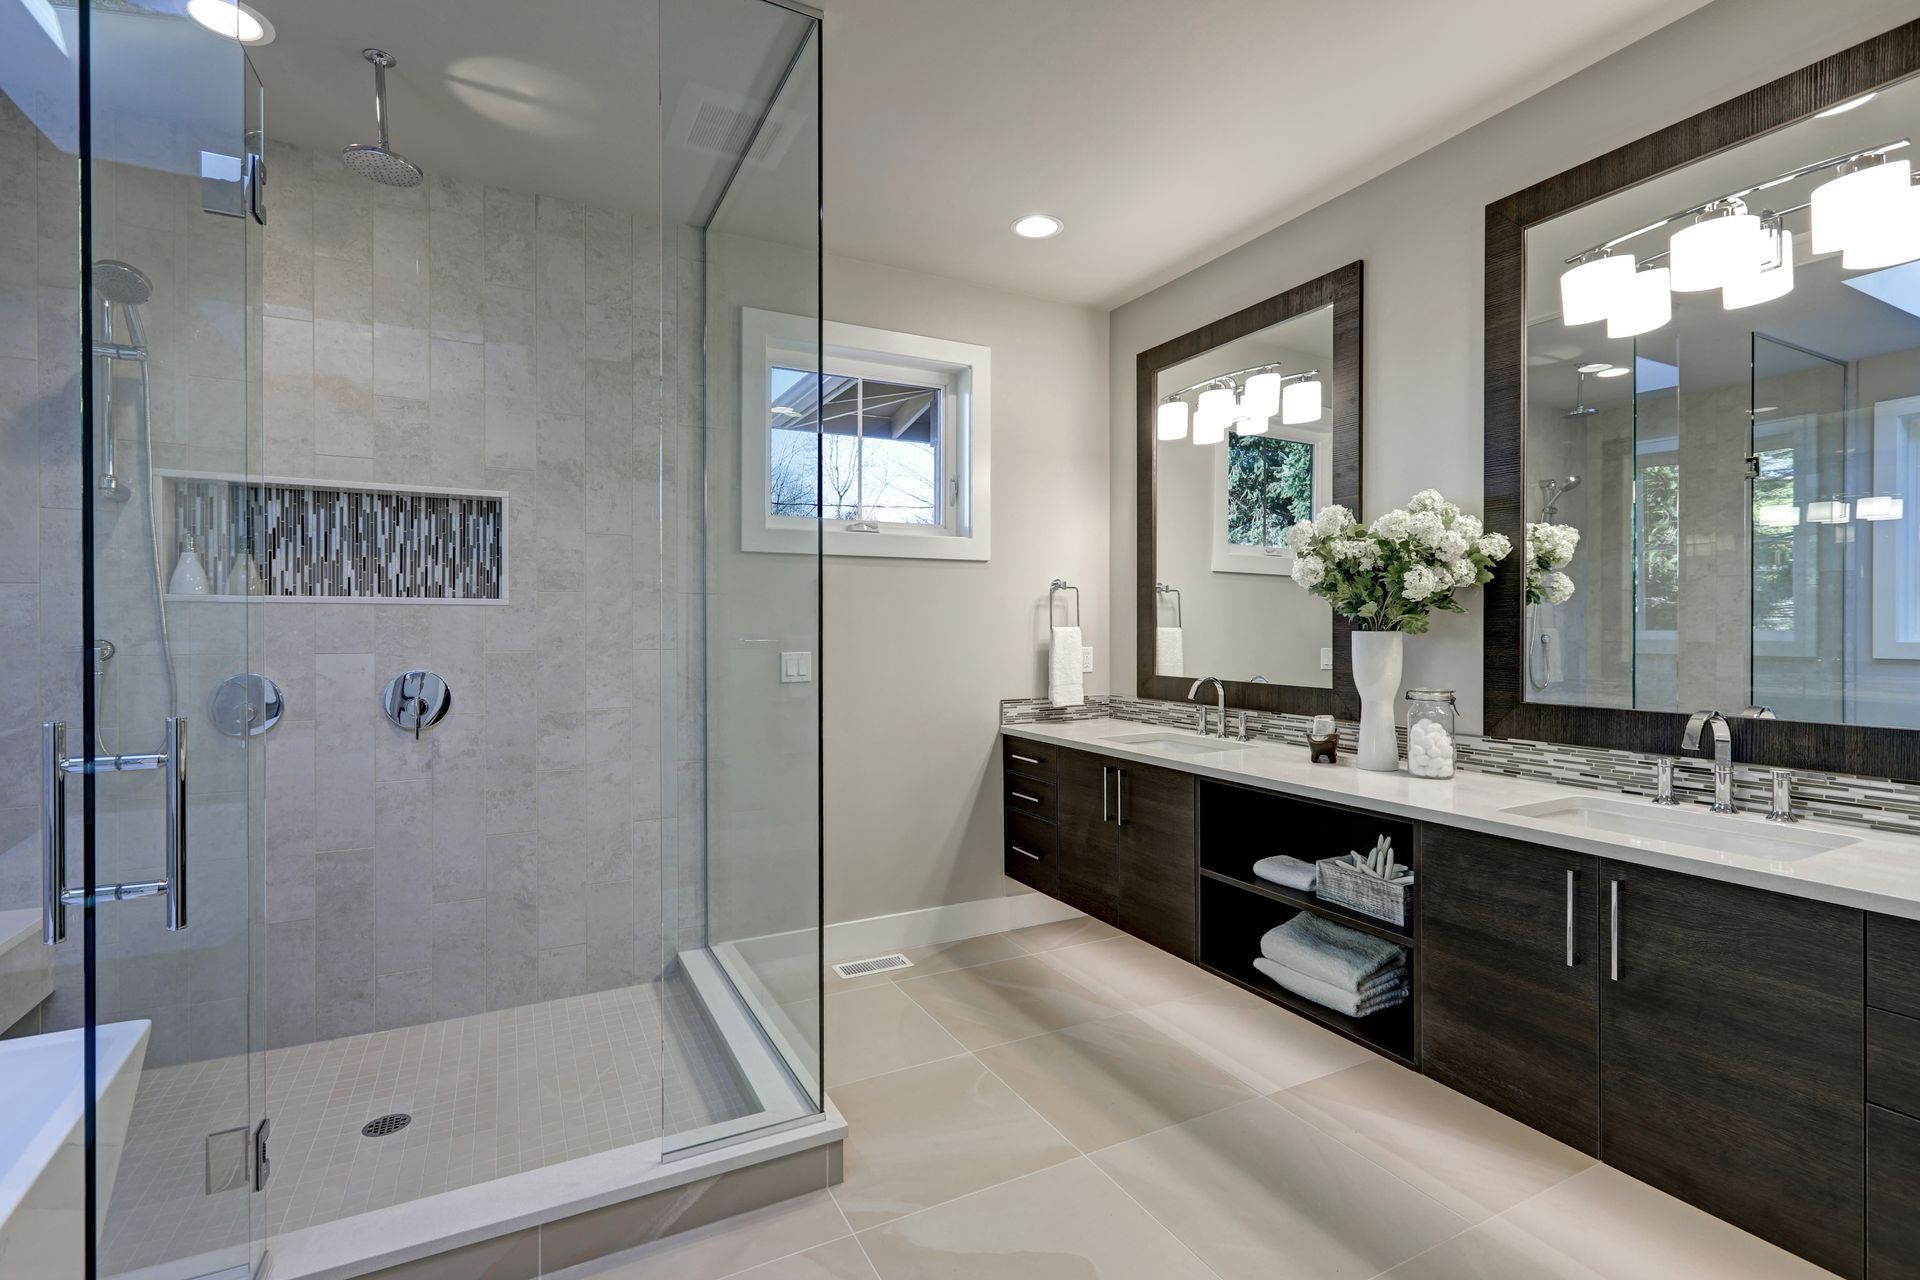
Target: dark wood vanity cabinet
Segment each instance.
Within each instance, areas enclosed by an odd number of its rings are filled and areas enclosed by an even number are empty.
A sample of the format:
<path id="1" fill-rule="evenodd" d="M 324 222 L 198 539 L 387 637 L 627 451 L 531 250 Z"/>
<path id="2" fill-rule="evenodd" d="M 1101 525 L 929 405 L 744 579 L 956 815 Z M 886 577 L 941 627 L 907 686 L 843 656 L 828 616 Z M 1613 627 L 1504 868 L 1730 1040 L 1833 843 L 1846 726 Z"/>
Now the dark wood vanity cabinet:
<path id="1" fill-rule="evenodd" d="M 1607 1163 L 1840 1274 L 1859 1277 L 1864 1261 L 1865 1180 L 1863 915 L 1855 910 L 1610 860 L 1602 864 L 1602 929 L 1610 944 L 1600 985 L 1601 1155 Z"/>
<path id="2" fill-rule="evenodd" d="M 1195 778 L 1186 773 L 1055 748 L 1043 752 L 1021 740 L 1010 739 L 1006 750 L 1008 854 L 1005 873 L 1186 960 L 1195 960 Z M 1056 842 L 1049 850 L 1034 850 L 1035 838 L 1022 843 L 1015 835 L 1043 812 Z M 1050 769 L 1053 777 L 1045 788 L 1028 783 L 1048 781 L 1038 775 Z M 1049 856 L 1051 888 L 1040 881 Z"/>
<path id="3" fill-rule="evenodd" d="M 1422 1068 L 1427 1075 L 1590 1154 L 1599 1152 L 1599 1000 L 1598 859 L 1455 829 L 1428 826 L 1422 831 Z"/>

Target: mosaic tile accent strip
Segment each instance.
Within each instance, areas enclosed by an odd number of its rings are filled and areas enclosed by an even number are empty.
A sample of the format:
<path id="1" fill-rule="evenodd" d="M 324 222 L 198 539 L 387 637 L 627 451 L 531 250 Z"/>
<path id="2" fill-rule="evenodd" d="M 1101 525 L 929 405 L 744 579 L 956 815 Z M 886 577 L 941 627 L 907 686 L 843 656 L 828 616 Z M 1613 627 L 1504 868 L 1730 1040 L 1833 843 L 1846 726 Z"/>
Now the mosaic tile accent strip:
<path id="1" fill-rule="evenodd" d="M 505 579 L 505 499 L 497 496 L 429 494 L 175 478 L 171 481 L 174 512 L 172 563 L 190 536 L 217 594 L 222 592 L 237 558 L 251 549 L 268 597 L 422 600 L 501 600 Z"/>
<path id="2" fill-rule="evenodd" d="M 1656 791 L 1650 757 L 1631 752 L 1562 744 L 1492 738 L 1463 732 L 1455 735 L 1458 767 L 1578 788 L 1649 797 Z M 1920 784 L 1827 772 L 1795 771 L 1794 790 L 1796 811 L 1805 817 L 1920 837 Z M 1044 698 L 1001 701 L 1002 725 L 1076 721 L 1108 717 L 1160 726 L 1191 728 L 1195 713 L 1189 704 L 1092 694 L 1082 707 L 1055 709 Z M 1248 737 L 1305 746 L 1308 717 L 1248 711 Z M 1735 801 L 1742 810 L 1764 812 L 1770 800 L 1770 769 L 1764 765 L 1734 766 Z M 1674 792 L 1681 801 L 1707 805 L 1712 801 L 1711 767 L 1705 762 L 1683 759 L 1676 772 Z M 1340 722 L 1341 751 L 1350 754 L 1357 749 L 1357 724 Z M 1405 725 L 1398 730 L 1404 754 Z"/>

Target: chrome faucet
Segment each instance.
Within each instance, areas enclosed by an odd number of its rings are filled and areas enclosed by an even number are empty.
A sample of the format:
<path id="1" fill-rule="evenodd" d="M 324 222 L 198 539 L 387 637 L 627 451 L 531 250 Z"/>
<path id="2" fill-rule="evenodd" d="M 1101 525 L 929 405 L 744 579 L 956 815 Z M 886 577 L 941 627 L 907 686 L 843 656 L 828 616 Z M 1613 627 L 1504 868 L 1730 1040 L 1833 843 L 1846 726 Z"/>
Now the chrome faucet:
<path id="1" fill-rule="evenodd" d="M 1701 749 L 1701 732 L 1706 729 L 1713 740 L 1713 765 L 1714 797 L 1711 813 L 1736 813 L 1732 792 L 1731 733 L 1726 719 L 1717 710 L 1702 710 L 1693 714 L 1687 723 L 1682 743 L 1682 751 L 1696 751 Z"/>
<path id="2" fill-rule="evenodd" d="M 1214 684 L 1217 700 L 1219 729 L 1218 736 L 1224 739 L 1227 735 L 1225 714 L 1226 710 L 1226 696 L 1223 682 L 1218 677 L 1206 676 L 1195 680 L 1189 690 L 1187 697 L 1192 702 L 1202 686 L 1208 683 Z M 1203 736 L 1207 734 L 1207 722 L 1206 705 L 1201 703 L 1197 732 Z"/>

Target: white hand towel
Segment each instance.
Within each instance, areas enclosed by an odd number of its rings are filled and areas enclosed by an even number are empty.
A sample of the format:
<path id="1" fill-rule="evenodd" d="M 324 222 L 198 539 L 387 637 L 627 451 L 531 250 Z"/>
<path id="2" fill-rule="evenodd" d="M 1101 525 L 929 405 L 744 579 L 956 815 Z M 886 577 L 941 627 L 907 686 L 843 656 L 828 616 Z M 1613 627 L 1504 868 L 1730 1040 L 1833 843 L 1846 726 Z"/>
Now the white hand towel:
<path id="1" fill-rule="evenodd" d="M 1156 628 L 1156 674 L 1168 676 L 1184 676 L 1184 655 L 1183 628 L 1166 626 Z"/>
<path id="2" fill-rule="evenodd" d="M 1052 628 L 1048 685 L 1048 697 L 1053 707 L 1071 707 L 1084 705 L 1084 692 L 1081 629 L 1076 626 L 1057 626 Z"/>
<path id="3" fill-rule="evenodd" d="M 1384 970 L 1405 965 L 1405 953 L 1399 945 L 1303 912 L 1262 936 L 1260 948 L 1264 957 L 1306 976 L 1351 991 L 1358 990 Z"/>
<path id="4" fill-rule="evenodd" d="M 1287 968 L 1262 956 L 1252 961 L 1259 971 L 1282 987 L 1313 1002 L 1351 1017 L 1364 1017 L 1405 1002 L 1409 998 L 1410 988 L 1403 974 L 1398 982 L 1370 992 L 1364 996 L 1349 992 Z"/>
<path id="5" fill-rule="evenodd" d="M 1255 876 L 1287 887 L 1311 892 L 1316 886 L 1318 865 L 1285 855 L 1278 855 L 1261 859 L 1254 864 L 1252 869 Z"/>

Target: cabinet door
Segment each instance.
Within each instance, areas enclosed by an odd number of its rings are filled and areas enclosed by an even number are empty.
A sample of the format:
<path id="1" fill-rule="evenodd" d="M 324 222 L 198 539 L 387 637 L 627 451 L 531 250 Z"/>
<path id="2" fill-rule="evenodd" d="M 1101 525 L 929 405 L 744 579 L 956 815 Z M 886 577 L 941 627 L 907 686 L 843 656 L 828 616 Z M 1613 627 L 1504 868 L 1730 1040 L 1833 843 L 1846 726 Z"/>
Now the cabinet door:
<path id="1" fill-rule="evenodd" d="M 1859 911 L 1654 869 L 1604 862 L 1600 929 L 1613 937 L 1601 983 L 1602 1157 L 1606 1162 L 1841 1275 L 1858 1278 L 1864 1268 L 1864 920 Z"/>
<path id="2" fill-rule="evenodd" d="M 1421 1064 L 1425 1074 L 1592 1155 L 1599 1148 L 1599 939 L 1594 909 L 1600 891 L 1598 859 L 1462 831 L 1428 826 L 1422 829 L 1419 892 L 1421 904 Z"/>
<path id="3" fill-rule="evenodd" d="M 1116 765 L 1115 806 L 1117 822 L 1119 926 L 1137 937 L 1191 962 L 1196 961 L 1196 892 L 1195 777 L 1177 771 L 1128 763 Z"/>
<path id="4" fill-rule="evenodd" d="M 1870 1178 L 1868 1227 L 1870 1280 L 1920 1280 L 1920 1121 L 1877 1107 L 1869 1108 Z"/>
<path id="5" fill-rule="evenodd" d="M 1116 881 L 1116 837 L 1118 829 L 1113 820 L 1112 762 L 1079 752 L 1061 752 L 1058 767 L 1057 807 L 1059 832 L 1058 895 L 1062 901 L 1104 922 L 1118 924 Z"/>

